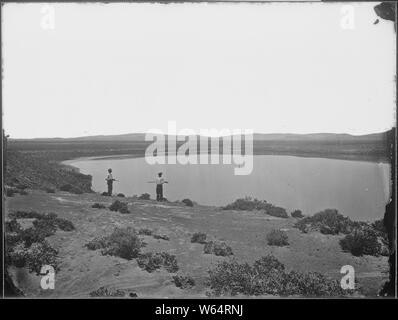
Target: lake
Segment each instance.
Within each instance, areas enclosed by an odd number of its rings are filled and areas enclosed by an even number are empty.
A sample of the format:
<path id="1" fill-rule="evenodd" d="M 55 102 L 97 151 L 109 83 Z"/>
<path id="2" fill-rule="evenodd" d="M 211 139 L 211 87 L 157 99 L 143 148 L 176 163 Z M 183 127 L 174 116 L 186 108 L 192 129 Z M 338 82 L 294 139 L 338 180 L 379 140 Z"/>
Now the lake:
<path id="1" fill-rule="evenodd" d="M 164 195 L 170 201 L 188 198 L 200 204 L 223 206 L 243 196 L 251 196 L 285 208 L 290 212 L 295 209 L 301 209 L 305 215 L 310 215 L 327 208 L 336 208 L 343 214 L 355 220 L 373 220 L 382 218 L 384 214 L 384 207 L 389 196 L 389 185 L 390 165 L 385 163 L 380 163 L 304 157 L 265 155 L 254 156 L 252 174 L 245 176 L 234 176 L 235 165 L 213 164 L 181 165 L 182 164 L 150 165 L 143 158 L 80 159 L 65 162 L 79 168 L 81 173 L 93 175 L 93 190 L 100 192 L 106 191 L 106 183 L 107 169 L 112 167 L 114 178 L 120 181 L 114 183 L 114 193 L 123 193 L 127 196 L 138 195 L 147 192 L 155 199 L 155 185 L 147 182 L 154 179 L 158 171 L 162 171 L 169 184 L 165 184 Z"/>

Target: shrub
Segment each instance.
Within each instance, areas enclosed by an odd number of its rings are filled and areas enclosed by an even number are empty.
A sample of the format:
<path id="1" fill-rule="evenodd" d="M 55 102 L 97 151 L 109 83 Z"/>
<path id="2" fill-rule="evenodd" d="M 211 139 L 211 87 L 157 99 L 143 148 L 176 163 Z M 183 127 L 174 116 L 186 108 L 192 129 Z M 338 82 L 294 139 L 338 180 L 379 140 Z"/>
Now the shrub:
<path id="1" fill-rule="evenodd" d="M 255 198 L 250 197 L 241 198 L 236 200 L 232 203 L 231 203 L 221 209 L 228 210 L 238 210 L 247 211 L 260 210 L 264 210 L 266 214 L 273 216 L 285 218 L 289 217 L 288 216 L 286 210 L 283 208 L 275 206 L 269 203 L 265 200 L 261 201 Z"/>
<path id="2" fill-rule="evenodd" d="M 94 291 L 90 292 L 89 296 L 90 295 L 92 297 L 121 297 L 125 296 L 125 292 L 122 290 L 116 289 L 109 289 L 105 287 L 100 287 L 100 288 Z"/>
<path id="3" fill-rule="evenodd" d="M 193 278 L 191 276 L 187 275 L 186 276 L 182 275 L 176 275 L 174 276 L 173 277 L 173 282 L 175 283 L 176 287 L 178 287 L 182 289 L 189 288 L 195 286 L 195 282 Z"/>
<path id="4" fill-rule="evenodd" d="M 55 193 L 55 189 L 47 187 L 46 189 L 45 187 L 45 191 L 48 193 Z"/>
<path id="5" fill-rule="evenodd" d="M 56 226 L 63 231 L 73 231 L 75 229 L 74 225 L 71 221 L 61 218 L 56 218 L 55 221 Z"/>
<path id="6" fill-rule="evenodd" d="M 117 256 L 125 259 L 130 260 L 137 257 L 140 252 L 141 248 L 144 246 L 144 242 L 138 237 L 138 235 L 134 229 L 130 227 L 125 228 L 115 228 L 113 232 L 108 236 L 94 239 L 85 245 L 89 250 L 93 250 L 102 249 L 101 253 L 104 255 L 108 255 Z"/>
<path id="7" fill-rule="evenodd" d="M 381 252 L 381 244 L 379 243 L 376 231 L 370 228 L 356 228 L 352 233 L 347 235 L 339 242 L 342 249 L 347 252 L 351 252 L 355 256 L 369 255 L 378 256 Z"/>
<path id="8" fill-rule="evenodd" d="M 17 183 L 16 188 L 20 190 L 24 190 L 28 188 L 28 186 L 23 184 L 18 184 Z"/>
<path id="9" fill-rule="evenodd" d="M 146 193 L 141 194 L 138 198 L 140 200 L 150 200 L 150 194 Z"/>
<path id="10" fill-rule="evenodd" d="M 213 254 L 217 256 L 228 256 L 233 255 L 232 248 L 227 245 L 223 242 L 219 242 L 211 241 L 209 242 L 207 242 L 204 247 L 204 253 L 207 254 Z"/>
<path id="11" fill-rule="evenodd" d="M 162 267 L 164 267 L 168 272 L 172 273 L 177 272 L 179 268 L 175 256 L 169 254 L 165 252 L 159 252 L 153 253 L 152 251 L 148 253 L 138 255 L 137 262 L 139 267 L 145 270 L 150 273 Z"/>
<path id="12" fill-rule="evenodd" d="M 34 220 L 33 222 L 33 225 L 38 233 L 39 233 L 45 237 L 48 237 L 54 234 L 55 234 L 57 228 L 55 224 L 55 221 L 51 219 L 42 219 L 38 220 Z"/>
<path id="13" fill-rule="evenodd" d="M 312 273 L 304 274 L 292 271 L 287 273 L 283 264 L 277 260 L 274 256 L 268 255 L 256 261 L 251 266 L 247 263 L 239 263 L 234 260 L 221 262 L 215 268 L 208 271 L 209 275 L 208 283 L 211 289 L 211 293 L 217 296 L 224 295 L 235 295 L 240 294 L 252 296 L 264 295 L 268 294 L 286 296 L 290 295 L 313 296 L 343 296 L 347 294 L 340 286 L 339 282 L 325 277 L 318 273 Z"/>
<path id="14" fill-rule="evenodd" d="M 185 204 L 186 206 L 193 207 L 194 204 L 193 203 L 190 199 L 183 199 L 181 202 Z"/>
<path id="15" fill-rule="evenodd" d="M 206 242 L 207 235 L 205 233 L 197 232 L 199 233 L 194 233 L 191 238 L 191 243 L 196 243 L 205 244 Z"/>
<path id="16" fill-rule="evenodd" d="M 364 223 L 350 221 L 352 220 L 342 215 L 335 209 L 327 209 L 317 213 L 310 217 L 306 217 L 298 221 L 294 226 L 305 233 L 311 230 L 315 230 L 319 231 L 324 234 L 332 234 L 332 235 L 341 233 L 346 234 L 350 233 L 354 228 L 359 226 Z"/>
<path id="17" fill-rule="evenodd" d="M 97 237 L 90 241 L 86 244 L 84 245 L 90 250 L 96 250 L 105 248 L 108 246 L 108 242 L 107 237 Z"/>
<path id="18" fill-rule="evenodd" d="M 102 209 L 106 208 L 106 206 L 102 204 L 96 203 L 94 203 L 91 207 L 93 208 Z"/>
<path id="19" fill-rule="evenodd" d="M 288 215 L 285 209 L 284 208 L 271 205 L 269 207 L 264 210 L 267 215 L 283 218 L 288 218 Z"/>
<path id="20" fill-rule="evenodd" d="M 120 200 L 116 200 L 110 205 L 109 209 L 112 211 L 117 211 L 124 214 L 126 213 L 130 213 L 130 211 L 128 209 L 127 203 L 119 201 Z"/>
<path id="21" fill-rule="evenodd" d="M 143 235 L 151 236 L 153 233 L 153 231 L 149 229 L 145 228 L 141 228 L 138 233 L 138 234 Z"/>
<path id="22" fill-rule="evenodd" d="M 304 218 L 304 215 L 303 215 L 301 210 L 293 210 L 295 211 L 291 212 L 291 216 L 294 218 L 295 218 L 299 219 Z"/>
<path id="23" fill-rule="evenodd" d="M 79 189 L 81 188 L 75 187 L 73 186 L 69 191 L 70 193 L 77 194 L 83 194 L 83 190 Z"/>
<path id="24" fill-rule="evenodd" d="M 104 196 L 109 196 L 108 192 L 102 192 L 101 195 Z"/>
<path id="25" fill-rule="evenodd" d="M 117 196 L 120 197 L 124 197 L 126 196 L 122 193 L 118 193 Z"/>
<path id="26" fill-rule="evenodd" d="M 8 221 L 5 222 L 5 227 L 6 233 L 20 233 L 22 230 L 21 226 L 14 217 L 12 220 Z"/>
<path id="27" fill-rule="evenodd" d="M 25 190 L 20 190 L 19 193 L 21 195 L 28 195 L 29 193 Z"/>
<path id="28" fill-rule="evenodd" d="M 71 189 L 74 187 L 70 184 L 65 184 L 61 186 L 60 189 L 62 191 L 68 192 L 72 190 Z"/>
<path id="29" fill-rule="evenodd" d="M 21 243 L 15 246 L 9 253 L 10 263 L 18 267 L 28 267 L 30 272 L 35 272 L 39 276 L 42 266 L 47 265 L 51 265 L 55 270 L 59 269 L 59 262 L 57 257 L 58 251 L 53 248 L 45 241 L 37 243 L 33 243 L 30 247 L 26 247 Z"/>
<path id="30" fill-rule="evenodd" d="M 167 241 L 171 239 L 166 235 L 161 235 L 155 234 L 152 236 L 156 239 L 160 239 L 165 240 Z"/>
<path id="31" fill-rule="evenodd" d="M 18 189 L 14 188 L 6 188 L 5 191 L 7 197 L 13 197 L 14 194 L 19 192 Z"/>
<path id="32" fill-rule="evenodd" d="M 23 241 L 26 247 L 30 247 L 33 243 L 38 243 L 43 242 L 46 236 L 47 235 L 41 231 L 43 230 L 33 227 L 29 227 L 21 232 L 18 236 L 19 240 Z"/>
<path id="33" fill-rule="evenodd" d="M 10 217 L 12 217 L 18 219 L 33 219 L 31 218 L 37 219 L 41 219 L 45 217 L 45 215 L 40 213 L 38 213 L 35 211 L 25 211 L 20 210 L 10 213 Z"/>
<path id="34" fill-rule="evenodd" d="M 93 297 L 124 297 L 126 294 L 125 290 L 107 288 L 103 286 L 98 289 L 89 293 L 90 296 Z"/>
<path id="35" fill-rule="evenodd" d="M 267 241 L 268 245 L 277 246 L 284 246 L 289 245 L 287 233 L 281 230 L 274 230 L 267 234 Z"/>

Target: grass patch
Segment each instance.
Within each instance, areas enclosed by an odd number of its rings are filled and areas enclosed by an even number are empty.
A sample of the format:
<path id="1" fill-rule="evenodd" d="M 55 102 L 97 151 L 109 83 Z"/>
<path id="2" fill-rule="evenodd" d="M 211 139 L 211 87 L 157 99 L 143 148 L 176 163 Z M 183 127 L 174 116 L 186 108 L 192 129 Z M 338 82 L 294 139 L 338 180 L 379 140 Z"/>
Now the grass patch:
<path id="1" fill-rule="evenodd" d="M 225 242 L 214 241 L 210 241 L 206 243 L 204 247 L 204 253 L 207 254 L 213 254 L 217 256 L 228 256 L 233 255 L 232 248 L 228 246 Z"/>
<path id="2" fill-rule="evenodd" d="M 191 238 L 191 243 L 195 243 L 206 244 L 206 240 L 207 236 L 205 233 L 198 232 L 200 233 L 194 233 Z"/>
<path id="3" fill-rule="evenodd" d="M 85 245 L 89 250 L 95 250 L 102 249 L 101 252 L 103 255 L 107 255 L 116 256 L 129 260 L 136 258 L 139 254 L 141 249 L 145 244 L 138 235 L 136 231 L 130 227 L 125 228 L 115 228 L 113 232 L 108 236 L 97 238 L 94 239 Z"/>
<path id="4" fill-rule="evenodd" d="M 287 273 L 284 265 L 271 255 L 268 255 L 256 261 L 251 266 L 247 263 L 239 263 L 234 260 L 221 262 L 213 269 L 209 270 L 209 276 L 208 283 L 210 287 L 210 294 L 214 296 L 243 294 L 249 296 L 269 295 L 288 296 L 294 295 L 314 297 L 318 297 L 323 296 L 327 297 L 334 296 L 343 296 L 347 294 L 341 287 L 338 281 L 327 278 L 319 273 L 308 273 L 304 274 L 292 271 Z"/>
<path id="5" fill-rule="evenodd" d="M 275 246 L 285 246 L 289 245 L 288 238 L 288 237 L 285 231 L 273 229 L 270 233 L 268 233 L 266 237 L 268 245 Z"/>
<path id="6" fill-rule="evenodd" d="M 127 214 L 131 212 L 128 210 L 128 206 L 126 202 L 122 202 L 118 200 L 116 200 L 110 205 L 109 209 L 112 211 L 117 211 L 123 214 Z"/>
<path id="7" fill-rule="evenodd" d="M 151 273 L 158 269 L 162 267 L 166 270 L 171 273 L 177 272 L 179 269 L 177 262 L 176 257 L 166 252 L 158 252 L 154 253 L 150 252 L 148 253 L 140 254 L 137 259 L 138 266 L 143 269 L 150 273 Z"/>
<path id="8" fill-rule="evenodd" d="M 182 289 L 190 288 L 194 286 L 195 286 L 195 282 L 193 278 L 191 276 L 187 275 L 176 275 L 172 277 L 173 279 L 174 284 L 175 282 L 176 287 L 178 287 Z"/>

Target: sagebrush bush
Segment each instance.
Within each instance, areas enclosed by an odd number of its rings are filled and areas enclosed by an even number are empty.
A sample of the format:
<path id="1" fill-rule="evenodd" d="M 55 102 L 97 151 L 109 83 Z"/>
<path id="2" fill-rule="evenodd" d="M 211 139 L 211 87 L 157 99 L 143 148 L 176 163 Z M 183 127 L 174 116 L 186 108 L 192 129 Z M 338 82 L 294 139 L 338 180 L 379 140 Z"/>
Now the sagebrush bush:
<path id="1" fill-rule="evenodd" d="M 291 212 L 291 216 L 294 218 L 301 219 L 299 218 L 304 218 L 304 215 L 303 215 L 301 210 L 295 209 L 297 210 L 295 210 Z"/>
<path id="2" fill-rule="evenodd" d="M 381 250 L 382 248 L 380 243 L 378 240 L 377 232 L 370 228 L 358 228 L 353 230 L 353 232 L 347 235 L 339 242 L 341 247 L 344 251 L 349 252 L 355 256 L 370 255 L 377 256 L 381 254 Z"/>
<path id="3" fill-rule="evenodd" d="M 41 219 L 45 217 L 45 215 L 37 212 L 35 211 L 29 211 L 17 210 L 19 211 L 11 212 L 9 215 L 10 217 L 18 219 L 30 219 L 32 218 L 37 219 Z"/>
<path id="4" fill-rule="evenodd" d="M 48 237 L 54 234 L 55 234 L 57 228 L 54 220 L 48 219 L 38 219 L 40 220 L 35 220 L 33 221 L 33 225 L 37 231 L 39 233 L 45 237 Z"/>
<path id="5" fill-rule="evenodd" d="M 55 193 L 55 189 L 48 187 L 46 187 L 45 190 L 47 193 Z"/>
<path id="6" fill-rule="evenodd" d="M 63 191 L 67 192 L 72 191 L 70 190 L 74 187 L 70 184 L 65 184 L 63 185 L 59 188 L 62 192 Z"/>
<path id="7" fill-rule="evenodd" d="M 93 239 L 93 240 L 86 244 L 86 246 L 89 250 L 93 250 L 102 249 L 101 252 L 104 255 L 108 255 L 117 256 L 129 260 L 136 258 L 139 254 L 141 249 L 145 244 L 138 235 L 136 231 L 130 227 L 125 228 L 115 228 L 113 232 L 108 236 Z"/>
<path id="8" fill-rule="evenodd" d="M 186 206 L 193 207 L 194 205 L 192 200 L 188 199 L 183 199 L 181 202 L 185 204 Z"/>
<path id="9" fill-rule="evenodd" d="M 141 229 L 140 228 L 138 232 L 140 235 L 144 235 L 151 236 L 153 234 L 153 230 L 146 228 L 142 228 Z"/>
<path id="10" fill-rule="evenodd" d="M 268 245 L 277 246 L 284 246 L 289 245 L 287 233 L 285 231 L 273 229 L 270 233 L 268 233 L 266 237 Z"/>
<path id="11" fill-rule="evenodd" d="M 174 284 L 175 282 L 176 287 L 183 289 L 189 288 L 195 286 L 195 281 L 191 276 L 187 275 L 176 275 L 172 277 L 173 279 Z"/>
<path id="12" fill-rule="evenodd" d="M 191 238 L 191 243 L 196 243 L 205 244 L 206 242 L 207 235 L 205 233 L 197 232 L 199 233 L 194 233 Z"/>
<path id="13" fill-rule="evenodd" d="M 6 221 L 5 223 L 5 227 L 6 233 L 18 233 L 22 231 L 21 225 L 17 222 L 16 218 L 14 218 L 9 221 Z"/>
<path id="14" fill-rule="evenodd" d="M 261 201 L 255 198 L 245 196 L 245 198 L 241 198 L 236 200 L 232 203 L 221 208 L 227 210 L 240 210 L 245 211 L 260 210 L 264 210 L 265 213 L 272 216 L 284 218 L 288 218 L 288 214 L 284 208 L 278 207 L 271 204 L 266 201 L 265 200 Z"/>
<path id="15" fill-rule="evenodd" d="M 295 225 L 296 228 L 305 233 L 311 230 L 319 231 L 324 234 L 331 234 L 333 235 L 341 233 L 346 234 L 350 233 L 354 228 L 359 226 L 363 223 L 359 222 L 352 222 L 349 218 L 342 215 L 335 209 L 327 209 L 310 216 L 306 217 L 298 221 Z"/>
<path id="16" fill-rule="evenodd" d="M 118 193 L 117 196 L 120 197 L 124 197 L 126 196 L 122 193 Z"/>
<path id="17" fill-rule="evenodd" d="M 214 241 L 210 241 L 206 243 L 204 247 L 204 253 L 207 254 L 213 254 L 217 256 L 228 256 L 233 255 L 233 253 L 232 248 L 228 246 L 225 242 Z"/>
<path id="18" fill-rule="evenodd" d="M 137 259 L 138 266 L 143 269 L 150 273 L 162 267 L 171 273 L 177 272 L 179 269 L 177 262 L 176 257 L 166 252 L 158 252 L 154 253 L 150 252 L 148 253 L 140 254 Z"/>
<path id="19" fill-rule="evenodd" d="M 90 297 L 123 297 L 126 295 L 126 291 L 119 289 L 108 288 L 103 286 L 98 289 L 89 293 Z"/>
<path id="20" fill-rule="evenodd" d="M 141 194 L 138 198 L 140 200 L 150 200 L 150 194 L 146 193 Z"/>
<path id="21" fill-rule="evenodd" d="M 247 263 L 239 263 L 234 260 L 221 262 L 214 268 L 208 271 L 209 275 L 208 282 L 211 290 L 211 294 L 218 296 L 223 295 L 233 295 L 241 294 L 250 296 L 267 295 L 289 296 L 293 295 L 318 297 L 343 296 L 347 294 L 341 287 L 339 282 L 328 278 L 318 273 L 312 273 L 304 274 L 292 271 L 288 273 L 285 269 L 284 265 L 271 255 L 268 255 L 256 261 L 251 266 Z"/>
<path id="22" fill-rule="evenodd" d="M 109 209 L 112 211 L 117 211 L 124 214 L 130 213 L 129 209 L 128 211 L 128 207 L 127 203 L 119 201 L 120 200 L 116 200 L 110 205 Z"/>
<path id="23" fill-rule="evenodd" d="M 73 231 L 75 228 L 74 224 L 70 221 L 62 218 L 55 218 L 55 223 L 58 228 L 63 231 Z"/>
<path id="24" fill-rule="evenodd" d="M 102 209 L 106 208 L 106 206 L 102 204 L 98 203 L 94 203 L 91 207 L 93 208 Z"/>
<path id="25" fill-rule="evenodd" d="M 8 262 L 18 267 L 28 267 L 30 272 L 35 272 L 39 276 L 42 266 L 47 265 L 51 265 L 55 270 L 59 270 L 59 261 L 57 257 L 58 251 L 50 246 L 46 241 L 32 243 L 31 247 L 26 247 L 21 243 L 17 244 L 13 249 L 9 251 L 8 259 L 9 257 L 10 261 Z"/>

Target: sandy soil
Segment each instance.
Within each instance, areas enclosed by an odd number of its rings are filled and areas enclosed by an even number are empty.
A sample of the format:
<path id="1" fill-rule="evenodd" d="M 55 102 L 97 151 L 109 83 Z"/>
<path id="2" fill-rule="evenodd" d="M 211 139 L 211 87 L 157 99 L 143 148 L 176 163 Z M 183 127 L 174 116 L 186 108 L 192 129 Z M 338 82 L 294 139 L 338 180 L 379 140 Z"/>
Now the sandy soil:
<path id="1" fill-rule="evenodd" d="M 269 253 L 273 254 L 289 269 L 303 272 L 316 271 L 341 280 L 340 268 L 345 265 L 352 265 L 355 269 L 360 295 L 374 296 L 387 278 L 388 265 L 386 257 L 376 257 L 370 256 L 356 257 L 342 251 L 338 243 L 340 236 L 323 235 L 317 232 L 303 234 L 293 227 L 296 220 L 292 218 L 285 219 L 268 216 L 261 212 L 223 211 L 217 208 L 197 205 L 192 208 L 179 204 L 165 203 L 160 204 L 153 201 L 138 201 L 132 198 L 120 199 L 128 202 L 131 214 L 122 214 L 105 209 L 95 209 L 90 206 L 96 202 L 109 206 L 116 197 L 105 197 L 95 193 L 91 194 L 76 195 L 63 192 L 48 194 L 44 192 L 29 190 L 29 195 L 25 196 L 18 195 L 6 199 L 6 213 L 16 210 L 34 210 L 45 213 L 52 212 L 74 223 L 76 230 L 72 232 L 57 231 L 55 235 L 47 238 L 50 244 L 58 250 L 61 261 L 60 270 L 56 275 L 54 290 L 41 290 L 40 285 L 40 278 L 24 269 L 12 268 L 10 272 L 17 286 L 23 290 L 27 297 L 89 297 L 89 293 L 103 286 L 135 292 L 141 298 L 177 298 L 206 297 L 206 282 L 207 270 L 226 258 L 203 253 L 203 245 L 189 242 L 193 232 L 205 232 L 210 239 L 224 240 L 232 247 L 235 260 L 251 262 Z M 90 251 L 84 245 L 95 237 L 111 233 L 115 227 L 127 227 L 154 229 L 155 233 L 169 235 L 170 241 L 155 239 L 151 236 L 142 236 L 148 245 L 143 248 L 143 252 L 158 251 L 165 251 L 176 256 L 180 269 L 179 273 L 190 274 L 198 284 L 193 288 L 183 290 L 176 287 L 172 281 L 172 274 L 163 269 L 150 273 L 139 268 L 135 260 L 129 261 L 121 258 L 101 255 L 100 251 Z M 273 247 L 266 244 L 266 233 L 275 228 L 285 230 L 288 234 L 290 245 L 286 247 Z"/>

